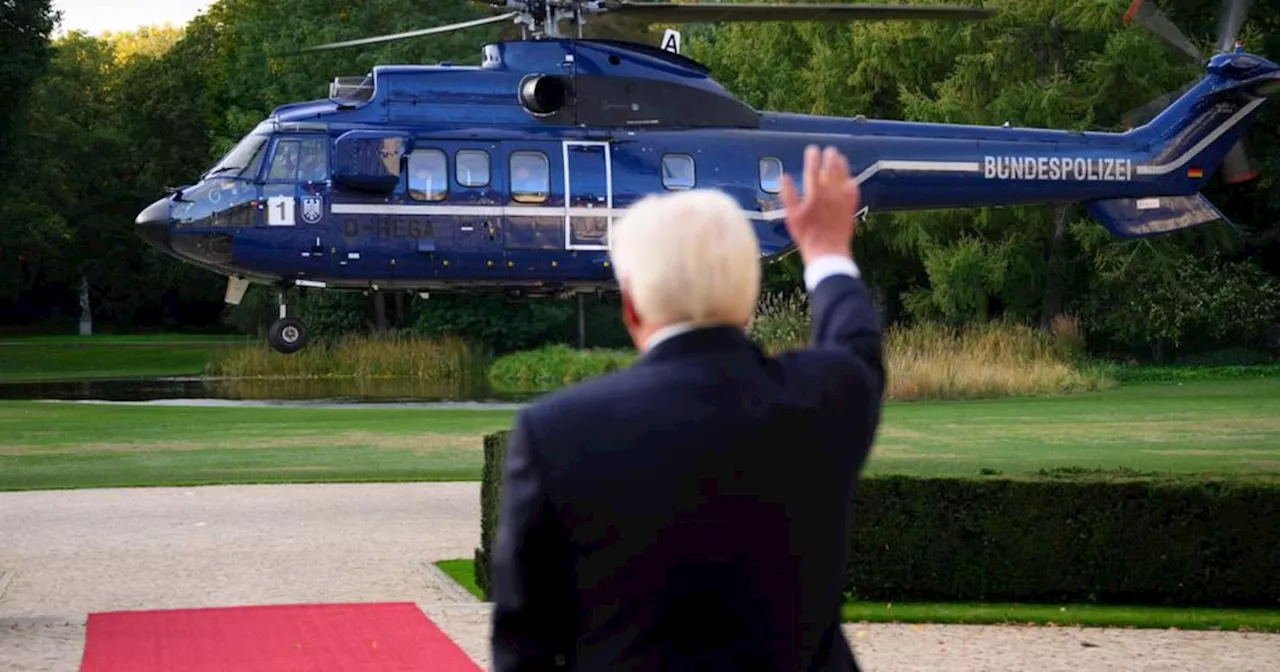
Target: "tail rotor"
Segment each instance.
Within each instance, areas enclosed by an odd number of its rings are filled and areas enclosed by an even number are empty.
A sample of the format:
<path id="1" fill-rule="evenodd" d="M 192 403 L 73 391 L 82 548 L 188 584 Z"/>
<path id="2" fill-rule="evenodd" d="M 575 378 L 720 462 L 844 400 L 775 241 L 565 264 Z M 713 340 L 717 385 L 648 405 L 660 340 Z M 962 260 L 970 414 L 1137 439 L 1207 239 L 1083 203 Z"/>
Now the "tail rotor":
<path id="1" fill-rule="evenodd" d="M 1207 64 L 1208 58 L 1153 4 L 1144 0 L 1134 0 L 1123 17 L 1126 25 L 1136 20 L 1166 42 L 1173 50 L 1199 65 Z M 1239 47 L 1238 36 L 1248 13 L 1250 0 L 1223 0 L 1220 11 L 1215 53 L 1227 53 Z M 1251 157 L 1242 139 L 1233 146 L 1226 155 L 1221 166 L 1223 180 L 1229 184 L 1236 184 L 1251 180 L 1259 176 L 1258 165 Z M 1124 115 L 1124 123 L 1131 128 L 1144 124 L 1189 90 L 1195 83 L 1191 82 L 1179 90 L 1171 92 L 1134 109 Z"/>

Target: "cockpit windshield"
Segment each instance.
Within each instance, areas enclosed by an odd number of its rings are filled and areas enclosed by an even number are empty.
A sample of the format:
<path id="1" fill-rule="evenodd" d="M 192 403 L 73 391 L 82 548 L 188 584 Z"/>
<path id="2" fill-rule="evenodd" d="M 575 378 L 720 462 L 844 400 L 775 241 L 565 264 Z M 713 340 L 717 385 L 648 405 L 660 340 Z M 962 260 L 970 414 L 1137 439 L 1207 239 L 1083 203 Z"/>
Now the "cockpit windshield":
<path id="1" fill-rule="evenodd" d="M 201 177 L 205 178 L 218 176 L 229 177 L 240 175 L 254 175 L 261 164 L 266 144 L 270 135 L 256 130 L 243 139 L 225 155 L 207 172 Z"/>

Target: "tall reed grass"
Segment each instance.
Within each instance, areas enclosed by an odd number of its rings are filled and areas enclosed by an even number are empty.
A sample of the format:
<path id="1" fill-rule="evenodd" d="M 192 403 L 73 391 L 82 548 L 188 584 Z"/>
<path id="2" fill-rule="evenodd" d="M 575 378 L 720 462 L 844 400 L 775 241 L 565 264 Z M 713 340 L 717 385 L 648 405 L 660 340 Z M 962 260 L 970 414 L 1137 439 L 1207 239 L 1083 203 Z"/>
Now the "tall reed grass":
<path id="1" fill-rule="evenodd" d="M 488 353 L 456 337 L 430 339 L 396 332 L 372 335 L 349 335 L 330 343 L 315 343 L 292 355 L 282 355 L 261 344 L 221 350 L 209 362 L 206 371 L 209 375 L 242 378 L 395 378 L 400 377 L 425 379 L 444 382 L 459 382 L 483 378 L 489 359 Z"/>
<path id="2" fill-rule="evenodd" d="M 1097 369 L 1083 365 L 1084 342 L 1077 318 L 1061 315 L 1052 321 L 1048 332 L 1022 324 L 997 322 L 960 329 L 926 323 L 908 327 L 887 329 L 884 338 L 887 380 L 886 399 L 902 400 L 955 399 L 1065 393 L 1103 388 L 1114 384 Z M 773 354 L 807 346 L 811 321 L 807 298 L 801 293 L 764 296 L 749 331 L 764 350 Z"/>
<path id="3" fill-rule="evenodd" d="M 886 398 L 902 400 L 951 399 L 1056 394 L 1099 389 L 1112 385 L 1111 381 L 1096 371 L 1072 362 L 1055 342 L 1056 336 L 1025 325 L 994 322 L 961 330 L 933 324 L 924 324 L 905 329 L 889 329 L 885 339 L 887 382 Z"/>

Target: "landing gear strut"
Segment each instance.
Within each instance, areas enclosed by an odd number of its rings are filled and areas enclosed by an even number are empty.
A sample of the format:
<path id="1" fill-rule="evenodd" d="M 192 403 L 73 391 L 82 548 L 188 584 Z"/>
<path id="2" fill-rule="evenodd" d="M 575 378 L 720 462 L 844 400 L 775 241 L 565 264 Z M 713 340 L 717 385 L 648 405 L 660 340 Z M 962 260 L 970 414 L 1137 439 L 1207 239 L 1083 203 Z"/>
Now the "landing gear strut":
<path id="1" fill-rule="evenodd" d="M 280 290 L 278 294 L 279 300 L 279 318 L 271 326 L 267 336 L 269 345 L 275 350 L 283 354 L 292 354 L 302 349 L 307 344 L 307 333 L 305 325 L 300 319 L 287 316 L 287 306 L 284 292 Z"/>

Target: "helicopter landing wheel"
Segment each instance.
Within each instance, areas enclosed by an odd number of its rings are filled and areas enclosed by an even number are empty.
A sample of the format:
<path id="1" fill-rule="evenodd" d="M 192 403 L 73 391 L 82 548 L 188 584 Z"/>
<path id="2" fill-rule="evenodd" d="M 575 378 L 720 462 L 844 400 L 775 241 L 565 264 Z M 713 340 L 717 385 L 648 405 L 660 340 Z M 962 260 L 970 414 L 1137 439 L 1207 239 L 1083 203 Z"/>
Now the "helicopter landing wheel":
<path id="1" fill-rule="evenodd" d="M 279 319 L 272 324 L 268 334 L 268 343 L 275 350 L 283 354 L 292 354 L 302 349 L 307 344 L 307 332 L 304 324 L 300 319 L 287 317 Z"/>

